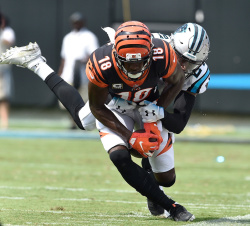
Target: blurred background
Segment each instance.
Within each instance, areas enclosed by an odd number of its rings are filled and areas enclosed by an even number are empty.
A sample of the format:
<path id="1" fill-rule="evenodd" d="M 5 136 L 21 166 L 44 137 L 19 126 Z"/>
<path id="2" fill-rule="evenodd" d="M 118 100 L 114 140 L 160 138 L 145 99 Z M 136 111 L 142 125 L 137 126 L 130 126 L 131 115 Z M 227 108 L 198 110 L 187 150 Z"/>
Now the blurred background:
<path id="1" fill-rule="evenodd" d="M 194 112 L 201 116 L 218 116 L 220 121 L 226 115 L 236 116 L 240 119 L 246 119 L 244 123 L 249 123 L 250 109 L 250 102 L 248 98 L 250 94 L 250 72 L 249 68 L 250 32 L 250 0 L 244 0 L 150 0 L 41 0 L 0 0 L 0 10 L 9 17 L 12 27 L 16 34 L 16 45 L 21 46 L 36 41 L 40 46 L 43 54 L 52 68 L 57 72 L 60 61 L 60 51 L 64 35 L 70 31 L 69 17 L 74 11 L 79 11 L 86 15 L 88 28 L 97 35 L 101 46 L 108 41 L 107 34 L 100 28 L 108 26 L 116 27 L 123 22 L 129 20 L 138 20 L 144 22 L 152 32 L 160 32 L 169 35 L 181 25 L 188 22 L 194 22 L 203 26 L 209 35 L 211 46 L 211 52 L 207 61 L 211 74 L 211 79 L 207 90 L 203 95 L 198 95 Z M 12 109 L 56 109 L 58 104 L 56 98 L 46 85 L 42 83 L 38 77 L 28 70 L 13 67 L 13 72 L 15 88 L 15 92 L 11 102 Z"/>

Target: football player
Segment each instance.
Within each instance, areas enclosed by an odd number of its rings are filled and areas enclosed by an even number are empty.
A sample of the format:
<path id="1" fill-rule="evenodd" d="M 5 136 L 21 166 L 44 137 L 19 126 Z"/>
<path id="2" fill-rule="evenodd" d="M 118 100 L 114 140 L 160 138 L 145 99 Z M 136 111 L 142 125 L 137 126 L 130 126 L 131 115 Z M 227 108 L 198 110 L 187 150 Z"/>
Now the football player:
<path id="1" fill-rule="evenodd" d="M 147 198 L 169 212 L 171 217 L 177 221 L 190 221 L 194 219 L 194 215 L 188 212 L 184 207 L 165 195 L 156 182 L 145 170 L 133 162 L 128 149 L 132 147 L 144 157 L 155 156 L 150 163 L 156 167 L 159 174 L 164 173 L 169 166 L 165 164 L 168 157 L 171 139 L 169 133 L 164 128 L 160 134 L 161 127 L 161 123 L 154 124 L 146 123 L 144 126 L 138 110 L 140 106 L 136 105 L 136 107 L 130 115 L 120 113 L 106 106 L 105 103 L 109 94 L 113 97 L 118 97 L 135 103 L 139 103 L 145 100 L 152 102 L 157 101 L 157 105 L 166 108 L 181 90 L 185 77 L 182 69 L 177 61 L 177 57 L 173 49 L 170 44 L 160 39 L 151 39 L 151 34 L 147 27 L 143 23 L 135 21 L 129 21 L 121 25 L 117 30 L 115 36 L 115 44 L 104 45 L 92 53 L 87 65 L 87 75 L 90 81 L 89 86 L 89 106 L 93 114 L 97 120 L 97 127 L 99 131 L 104 148 L 109 154 L 110 158 L 126 182 Z M 43 79 L 48 86 L 55 94 L 69 112 L 79 127 L 83 129 L 81 121 L 83 113 L 84 104 L 78 92 L 61 78 L 46 64 L 39 47 L 36 43 L 31 43 L 27 46 L 14 48 L 9 50 L 0 57 L 0 63 L 15 64 L 30 69 Z M 158 84 L 160 79 L 172 86 L 159 95 Z M 144 133 L 134 131 L 134 128 L 142 129 L 146 128 Z M 153 142 L 150 138 L 154 138 Z"/>
<path id="2" fill-rule="evenodd" d="M 151 36 L 155 38 L 160 38 L 170 43 L 177 55 L 178 60 L 185 74 L 185 81 L 181 91 L 174 100 L 173 113 L 170 113 L 160 107 L 152 103 L 150 103 L 140 109 L 141 114 L 144 122 L 148 122 L 161 120 L 164 128 L 171 132 L 172 143 L 174 141 L 174 137 L 173 133 L 180 133 L 185 127 L 190 117 L 195 101 L 196 94 L 200 94 L 206 91 L 210 77 L 210 71 L 205 61 L 207 60 L 209 52 L 210 44 L 209 38 L 204 28 L 197 24 L 193 23 L 186 23 L 174 32 L 170 37 L 166 35 L 155 33 Z M 148 199 L 147 198 L 148 207 L 152 215 L 158 215 L 167 214 L 165 210 L 160 206 Z M 142 166 L 152 175 L 156 177 L 157 181 L 161 181 L 157 172 L 154 171 L 151 166 L 151 158 L 144 159 L 142 161 Z M 173 185 L 176 177 L 174 168 L 167 172 L 169 177 L 173 177 L 173 181 L 168 186 L 168 187 Z M 166 188 L 166 183 L 161 185 L 165 186 Z M 161 112 L 161 114 L 157 114 L 157 112 Z M 169 87 L 165 87 L 166 90 Z"/>
<path id="3" fill-rule="evenodd" d="M 195 98 L 197 94 L 200 94 L 206 91 L 210 77 L 210 70 L 205 62 L 208 57 L 210 45 L 209 38 L 204 28 L 197 24 L 193 23 L 186 23 L 179 28 L 170 36 L 158 33 L 153 33 L 152 38 L 159 38 L 171 44 L 177 55 L 178 60 L 185 74 L 185 81 L 181 91 L 174 100 L 174 109 L 173 113 L 169 113 L 163 108 L 151 102 L 143 101 L 144 106 L 139 109 L 142 118 L 145 123 L 161 120 L 163 127 L 167 129 L 170 133 L 171 142 L 169 140 L 170 150 L 173 149 L 172 145 L 174 142 L 174 133 L 180 133 L 185 127 L 189 119 L 195 102 Z M 142 165 L 151 175 L 156 177 L 158 183 L 166 187 L 172 186 L 175 182 L 176 175 L 175 174 L 175 169 L 170 167 L 164 174 L 158 173 L 156 169 L 152 169 L 151 164 L 154 164 L 151 158 L 142 158 Z M 109 103 L 110 107 L 122 113 L 127 113 L 134 110 L 135 106 L 129 102 L 127 102 L 122 99 L 115 98 Z M 160 206 L 148 199 L 147 200 L 149 209 L 152 215 L 158 216 L 162 215 L 167 217 L 168 213 Z M 169 159 L 174 160 L 173 151 L 168 151 L 170 155 Z M 109 34 L 113 33 L 110 29 L 106 30 Z M 167 185 L 166 181 L 170 182 Z"/>

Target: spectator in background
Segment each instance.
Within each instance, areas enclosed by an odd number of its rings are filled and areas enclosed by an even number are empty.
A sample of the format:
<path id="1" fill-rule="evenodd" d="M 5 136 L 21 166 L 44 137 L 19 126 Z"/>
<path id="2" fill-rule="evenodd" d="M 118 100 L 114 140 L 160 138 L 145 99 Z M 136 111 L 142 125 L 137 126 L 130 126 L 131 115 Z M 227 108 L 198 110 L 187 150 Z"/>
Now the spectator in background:
<path id="1" fill-rule="evenodd" d="M 98 39 L 94 33 L 89 30 L 86 26 L 86 18 L 79 12 L 74 12 L 70 17 L 70 21 L 72 25 L 72 31 L 67 34 L 64 38 L 62 43 L 61 56 L 61 62 L 58 73 L 66 82 L 70 84 L 78 90 L 82 97 L 85 102 L 88 100 L 88 81 L 87 77 L 85 73 L 86 65 L 88 59 L 91 53 L 99 47 Z M 76 127 L 75 123 L 72 121 L 71 129 L 75 129 Z M 61 105 L 60 103 L 60 107 L 65 108 Z"/>
<path id="2" fill-rule="evenodd" d="M 12 92 L 12 74 L 11 69 L 12 65 L 0 65 L 0 117 L 1 123 L 0 125 L 1 129 L 8 129 L 9 123 L 9 114 L 10 100 Z M 15 41 L 15 34 L 14 30 L 10 27 L 9 26 L 9 21 L 6 16 L 0 13 L 0 55 L 4 52 L 9 48 L 14 45 Z"/>

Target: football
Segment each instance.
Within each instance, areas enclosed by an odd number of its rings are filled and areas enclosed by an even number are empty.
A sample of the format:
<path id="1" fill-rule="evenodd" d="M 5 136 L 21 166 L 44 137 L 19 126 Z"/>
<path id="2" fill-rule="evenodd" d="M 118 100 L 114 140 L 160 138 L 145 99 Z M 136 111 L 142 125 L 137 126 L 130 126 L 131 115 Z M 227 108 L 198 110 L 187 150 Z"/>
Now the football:
<path id="1" fill-rule="evenodd" d="M 135 157 L 138 158 L 144 158 L 140 153 L 133 149 L 130 149 L 130 154 Z M 138 129 L 140 130 L 136 130 L 133 132 L 141 133 L 145 133 L 146 132 L 145 129 Z M 151 142 L 155 142 L 158 140 L 155 138 L 149 138 L 149 141 Z M 152 131 L 151 133 L 153 134 Z M 153 150 L 152 153 L 154 152 Z"/>

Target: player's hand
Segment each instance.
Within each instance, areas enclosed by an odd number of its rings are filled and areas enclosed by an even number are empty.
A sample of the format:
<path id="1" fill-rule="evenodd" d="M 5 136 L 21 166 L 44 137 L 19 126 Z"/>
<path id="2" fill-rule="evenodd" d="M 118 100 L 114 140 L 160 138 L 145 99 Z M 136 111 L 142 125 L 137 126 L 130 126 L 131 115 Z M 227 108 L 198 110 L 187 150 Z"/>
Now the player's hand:
<path id="1" fill-rule="evenodd" d="M 135 109 L 137 105 L 134 102 L 125 100 L 121 98 L 115 97 L 109 102 L 108 106 L 111 107 L 109 108 L 117 111 L 120 113 L 125 114 Z"/>
<path id="2" fill-rule="evenodd" d="M 136 131 L 132 133 L 132 135 L 129 140 L 129 143 L 133 149 L 137 150 L 143 157 L 147 158 L 152 156 L 155 150 L 159 149 L 158 135 L 152 134 L 154 133 L 146 132 L 141 133 Z M 149 140 L 152 139 L 156 141 L 151 141 Z"/>
<path id="3" fill-rule="evenodd" d="M 141 106 L 138 110 L 140 114 L 142 117 L 142 121 L 145 123 L 155 122 L 163 118 L 164 118 L 164 108 L 157 105 L 153 102 L 152 102 L 145 100 L 141 102 L 140 105 L 144 105 L 146 106 Z"/>
<path id="4" fill-rule="evenodd" d="M 163 142 L 163 138 L 162 138 L 160 130 L 159 130 L 156 122 L 151 122 L 153 123 L 144 123 L 144 127 L 145 131 L 149 133 L 153 133 L 158 136 L 158 145 L 159 147 L 162 142 Z"/>

